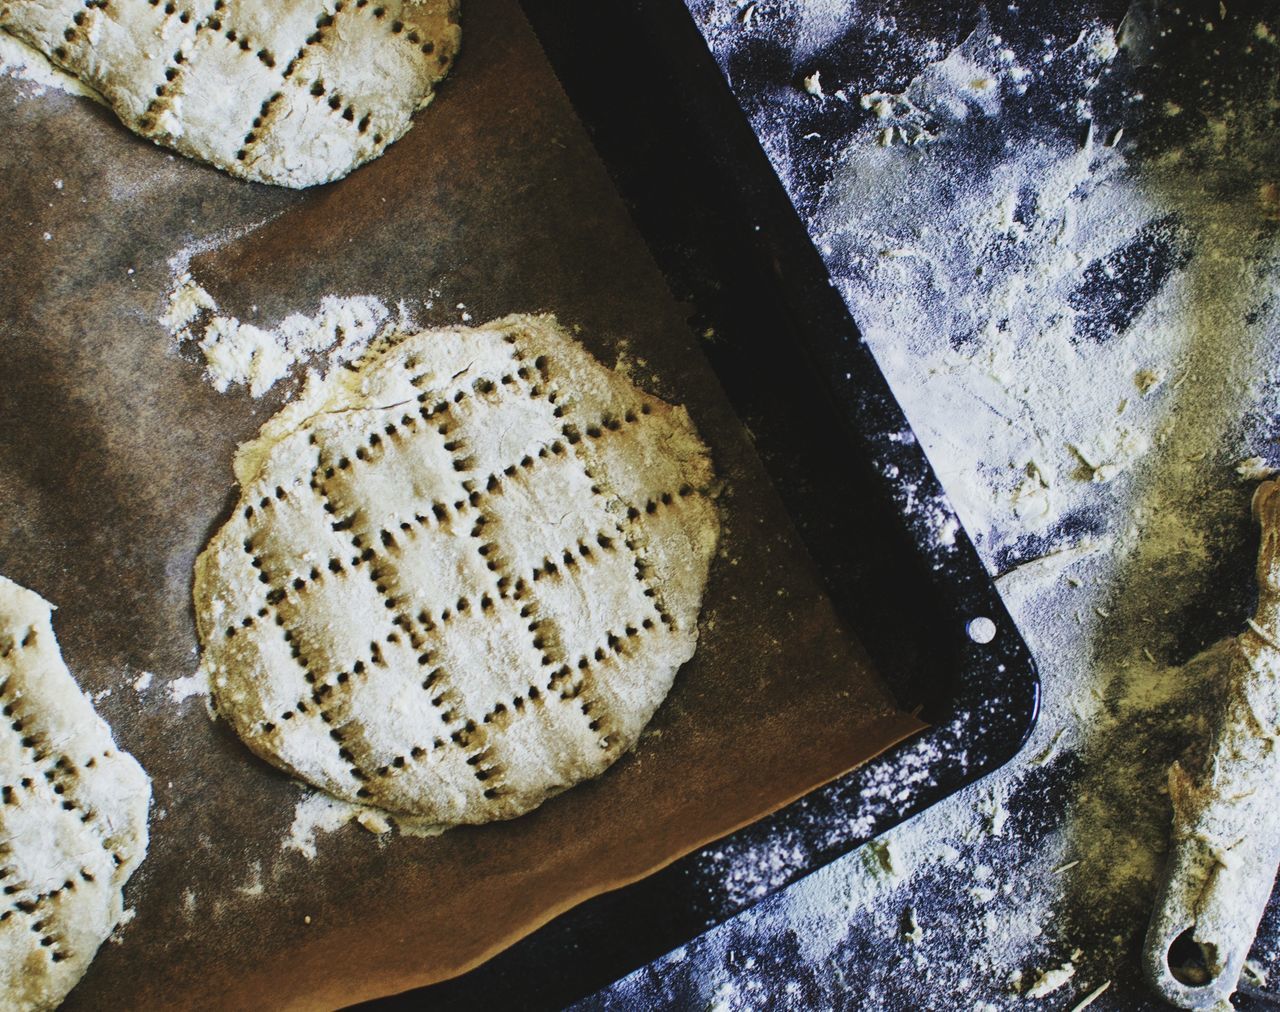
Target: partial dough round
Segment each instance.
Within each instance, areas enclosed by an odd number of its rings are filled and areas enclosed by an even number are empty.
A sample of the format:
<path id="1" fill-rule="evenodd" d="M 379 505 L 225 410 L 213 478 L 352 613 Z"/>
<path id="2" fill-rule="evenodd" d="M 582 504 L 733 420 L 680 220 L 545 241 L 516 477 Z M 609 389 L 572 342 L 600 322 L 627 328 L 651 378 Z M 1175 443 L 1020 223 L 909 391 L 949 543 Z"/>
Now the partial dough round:
<path id="1" fill-rule="evenodd" d="M 95 953 L 122 917 L 124 884 L 146 853 L 150 781 L 134 759 L 116 748 L 110 732 L 68 673 L 52 630 L 49 604 L 36 594 L 0 577 L 0 758 L 0 878 L 5 890 L 0 902 L 0 1004 L 5 1008 L 55 1008 L 83 975 Z"/>
<path id="2" fill-rule="evenodd" d="M 293 187 L 304 187 L 337 179 L 377 156 L 411 127 L 413 113 L 431 100 L 436 83 L 448 72 L 460 42 L 457 0 L 0 0 L 0 26 L 34 47 L 103 95 L 126 126 L 143 136 L 243 178 Z"/>
<path id="3" fill-rule="evenodd" d="M 515 316 L 482 327 L 423 332 L 369 354 L 356 372 L 340 370 L 270 421 L 237 460 L 241 503 L 197 561 L 194 602 L 216 705 L 255 753 L 336 796 L 436 823 L 475 823 L 520 815 L 568 786 L 600 773 L 633 744 L 696 646 L 698 612 L 718 534 L 711 461 L 685 410 L 647 395 L 591 358 L 549 317 Z"/>

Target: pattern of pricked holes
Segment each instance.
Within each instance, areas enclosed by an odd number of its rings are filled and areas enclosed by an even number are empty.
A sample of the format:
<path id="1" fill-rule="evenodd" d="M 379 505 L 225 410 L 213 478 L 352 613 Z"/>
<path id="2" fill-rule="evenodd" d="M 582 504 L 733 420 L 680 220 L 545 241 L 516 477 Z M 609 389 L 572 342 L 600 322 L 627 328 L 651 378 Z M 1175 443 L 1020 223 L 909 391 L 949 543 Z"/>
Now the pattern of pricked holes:
<path id="1" fill-rule="evenodd" d="M 291 79 L 297 67 L 305 55 L 306 49 L 322 42 L 326 31 L 335 24 L 335 15 L 343 10 L 344 4 L 340 1 L 334 5 L 334 13 L 322 15 L 317 19 L 315 32 L 307 38 L 303 46 L 289 63 L 283 75 L 285 80 Z M 372 122 L 372 111 L 366 111 L 357 119 L 357 111 L 352 103 L 344 103 L 340 96 L 330 95 L 327 105 L 331 110 L 338 113 L 345 122 L 356 123 L 357 132 L 362 135 L 367 134 Z M 317 79 L 308 91 L 313 97 L 323 98 L 327 92 L 322 80 Z M 392 34 L 397 35 L 404 33 L 405 27 L 404 21 L 396 20 L 390 25 Z M 418 45 L 422 40 L 416 30 L 412 30 L 405 36 L 411 44 Z M 387 13 L 384 7 L 375 7 L 372 12 L 375 19 L 381 20 Z M 421 50 L 426 56 L 435 52 L 434 43 L 429 42 L 421 46 Z M 372 139 L 374 144 L 380 146 L 384 139 L 382 133 L 375 133 Z M 367 1 L 358 0 L 353 6 L 360 11 L 367 6 Z M 447 58 L 442 57 L 438 62 L 441 67 L 447 64 Z"/>
<path id="2" fill-rule="evenodd" d="M 584 697 L 594 665 L 622 652 L 623 643 L 657 627 L 652 617 L 625 625 L 621 634 L 609 630 L 605 645 L 553 671 L 543 690 L 532 684 L 525 693 L 497 703 L 481 720 L 486 725 L 532 705 L 542 706 L 551 692 L 564 702 Z M 437 433 L 448 438 L 452 431 L 451 408 L 466 399 L 467 390 L 460 389 L 428 406 L 429 392 L 418 394 L 419 410 L 368 434 L 363 444 L 354 451 L 357 462 L 374 460 L 399 439 L 401 427 L 413 435 L 419 422 L 436 425 Z M 329 726 L 340 701 L 335 689 L 352 681 L 349 672 L 339 672 L 332 681 L 319 684 L 288 629 L 283 633 L 312 688 L 311 696 L 280 715 L 281 723 L 314 712 Z M 388 596 L 387 608 L 398 611 L 392 624 L 406 632 L 416 650 L 424 647 L 419 633 L 432 631 L 438 622 L 447 623 L 476 605 L 465 596 L 434 618 L 424 611 L 413 617 L 401 612 L 401 604 Z M 461 718 L 442 669 L 434 666 L 435 654 L 424 648 L 417 659 L 421 666 L 433 666 L 422 683 L 447 730 Z M 649 580 L 648 568 L 633 539 L 616 530 L 598 532 L 593 539 L 598 550 L 614 551 L 619 536 L 634 558 L 635 572 L 662 623 L 670 628 L 675 624 L 658 601 Z M 590 539 L 585 539 L 548 558 L 530 574 L 532 580 L 556 573 L 561 565 L 571 568 L 594 557 Z M 452 504 L 455 515 L 478 506 L 485 495 L 501 495 L 502 483 L 497 474 L 481 480 L 469 478 L 462 481 L 467 497 Z M 651 413 L 651 406 L 646 403 L 624 412 L 622 419 L 606 415 L 598 424 L 587 426 L 587 438 L 597 439 Z M 326 512 L 336 516 L 337 510 L 325 492 L 323 480 L 354 466 L 349 456 L 327 465 L 317 464 L 310 487 L 321 495 Z M 361 783 L 356 796 L 367 799 L 374 795 L 364 784 L 371 778 L 356 762 L 339 729 L 330 726 L 329 735 L 338 745 L 340 758 L 349 763 L 352 778 Z M 547 624 L 533 615 L 533 606 L 525 603 L 520 615 L 532 619 L 528 627 L 545 668 L 557 662 L 548 652 Z M 567 454 L 566 443 L 556 440 L 502 470 L 505 477 L 533 467 L 538 459 Z M 469 721 L 432 741 L 431 748 L 444 748 L 448 743 L 469 748 L 478 729 L 474 721 Z M 481 542 L 476 548 L 493 573 L 502 569 L 492 543 L 481 540 L 485 518 L 481 514 L 469 533 Z M 522 600 L 530 588 L 524 579 L 500 575 L 497 586 L 500 595 Z M 378 777 L 386 777 L 427 753 L 427 746 L 416 746 L 405 756 L 399 756 L 375 771 Z M 677 498 L 695 494 L 687 484 L 674 493 L 664 493 L 646 503 L 645 512 L 652 515 L 660 506 L 672 506 Z M 431 505 L 431 517 L 419 513 L 413 521 L 423 526 L 452 520 L 448 504 L 436 502 Z M 587 695 L 578 706 L 592 732 L 601 732 L 603 716 L 593 715 L 599 702 Z M 444 447 L 455 455 L 454 468 L 465 473 L 472 468 L 464 445 L 454 437 Z M 532 374 L 525 365 L 515 371 L 531 393 L 555 403 L 558 393 L 530 383 Z M 351 559 L 352 567 L 372 562 L 380 556 L 356 534 L 352 545 L 361 553 Z M 483 746 L 467 761 L 477 766 L 478 780 L 501 779 L 501 769 L 495 765 L 480 766 L 471 761 L 486 751 Z M 372 564 L 367 571 L 380 593 L 387 593 L 389 573 Z M 499 384 L 483 378 L 472 383 L 473 392 L 488 397 L 499 393 Z M 394 530 L 377 530 L 375 535 L 384 549 L 394 554 L 397 544 Z M 583 438 L 572 425 L 561 430 L 566 442 L 572 446 Z M 335 531 L 350 529 L 356 518 L 354 514 L 332 522 Z M 540 356 L 533 362 L 540 378 L 547 382 L 547 357 Z M 377 642 L 369 645 L 374 664 L 385 666 Z M 482 612 L 494 607 L 493 597 L 484 593 L 478 603 Z M 501 786 L 493 783 L 482 792 L 486 798 L 498 798 Z M 258 501 L 258 509 L 266 514 L 274 503 L 269 495 Z M 330 559 L 327 569 L 334 573 L 342 572 L 342 560 Z M 605 750 L 615 742 L 607 729 L 599 740 Z M 518 387 L 514 376 L 502 375 L 501 387 Z M 276 722 L 265 722 L 261 729 L 268 734 L 278 729 Z M 244 509 L 245 518 L 252 521 L 256 512 L 252 503 Z M 417 374 L 410 381 L 420 388 L 428 377 Z M 298 576 L 294 581 L 295 590 L 306 586 L 308 581 Z M 352 672 L 362 674 L 366 665 L 357 660 Z M 413 530 L 407 519 L 398 525 L 405 533 Z M 318 569 L 311 570 L 311 580 L 324 578 Z M 251 538 L 243 544 L 254 560 Z M 525 356 L 516 348 L 512 358 L 521 362 Z M 628 519 L 638 519 L 639 509 L 631 508 Z M 276 488 L 275 499 L 285 499 L 284 489 Z M 584 474 L 594 483 L 590 469 L 584 464 Z M 392 632 L 387 641 L 398 642 L 397 634 Z M 602 493 L 593 483 L 592 493 Z M 513 336 L 504 339 L 514 346 Z"/>
<path id="3" fill-rule="evenodd" d="M 233 27 L 224 27 L 223 13 L 226 8 L 226 0 L 216 0 L 212 13 L 196 26 L 192 36 L 193 41 L 202 31 L 220 32 L 227 42 L 247 53 L 251 51 L 266 68 L 275 69 L 278 64 L 274 55 L 266 46 L 257 46 Z M 155 97 L 139 120 L 139 126 L 146 132 L 156 127 L 158 103 L 167 96 L 178 75 L 178 68 L 187 58 L 180 48 L 172 57 L 164 73 L 165 80 L 154 87 Z M 322 43 L 326 30 L 334 26 L 336 14 L 343 10 L 345 4 L 340 0 L 334 6 L 334 13 L 319 15 L 315 29 L 285 67 L 281 75 L 283 82 L 290 81 L 309 48 Z M 357 111 L 352 103 L 345 104 L 334 95 L 327 104 L 346 122 L 355 123 L 359 135 L 367 134 L 372 122 L 372 111 L 366 111 L 357 119 Z M 261 138 L 258 134 L 270 109 L 282 96 L 277 92 L 265 104 L 235 156 L 239 162 L 248 161 L 250 147 Z M 167 16 L 177 15 L 181 24 L 190 24 L 192 13 L 169 0 L 162 9 Z M 73 24 L 64 31 L 66 41 L 73 41 L 85 19 L 84 10 L 73 16 Z M 311 95 L 321 99 L 325 93 L 323 82 L 318 80 L 308 89 Z M 85 9 L 106 8 L 110 0 L 85 0 Z M 391 24 L 392 35 L 404 33 L 405 24 L 398 20 Z M 65 60 L 68 55 L 65 45 L 54 50 L 55 59 Z M 421 41 L 417 31 L 410 31 L 406 37 L 415 46 Z M 424 54 L 434 53 L 434 43 L 428 42 L 421 47 Z M 380 6 L 373 11 L 375 18 L 381 19 L 387 13 Z M 382 133 L 375 133 L 372 140 L 379 147 L 384 139 Z M 442 55 L 438 62 L 442 68 L 449 61 Z M 160 7 L 160 0 L 148 0 L 152 7 Z M 366 5 L 358 2 L 354 6 L 361 8 Z"/>
<path id="4" fill-rule="evenodd" d="M 244 161 L 248 159 L 248 149 L 259 139 L 257 131 L 263 126 L 273 106 L 283 98 L 282 92 L 276 92 L 263 102 L 260 108 L 258 116 L 252 121 L 251 129 L 246 135 L 236 155 L 237 160 Z"/>
<path id="5" fill-rule="evenodd" d="M 336 687 L 349 684 L 352 674 L 360 675 L 366 671 L 365 662 L 357 659 L 350 672 L 339 671 L 330 682 L 319 682 L 292 631 L 285 628 L 283 635 L 291 650 L 291 655 L 303 670 L 304 680 L 313 686 L 310 701 L 321 720 L 328 725 L 333 721 L 336 707 L 340 701 L 335 692 Z M 350 764 L 349 771 L 353 779 L 362 782 L 368 779 L 367 774 L 360 768 L 337 728 L 331 728 L 329 735 L 339 746 L 339 757 Z M 335 513 L 336 509 L 327 495 L 319 478 L 323 465 L 317 464 L 309 486 L 321 496 L 326 512 Z M 291 585 L 299 591 L 324 577 L 317 566 L 310 570 L 310 581 L 296 576 Z M 280 721 L 291 721 L 296 713 L 310 714 L 307 699 L 301 699 L 292 709 L 281 714 Z M 370 661 L 375 666 L 386 667 L 380 644 L 375 641 L 369 645 Z M 323 467 L 323 473 L 328 477 L 351 466 L 350 458 L 342 457 L 335 465 Z M 367 547 L 350 562 L 353 568 L 377 558 L 373 549 Z M 380 592 L 385 593 L 386 587 L 379 582 L 385 574 L 371 565 L 368 572 Z M 283 588 L 276 587 L 268 596 L 268 604 L 277 604 L 284 596 Z M 420 647 L 409 625 L 398 615 L 393 624 L 406 628 L 415 647 Z M 330 559 L 326 568 L 332 573 L 343 573 L 342 560 Z M 371 433 L 367 443 L 374 448 L 383 443 L 381 434 Z M 270 734 L 278 728 L 275 722 L 268 721 L 261 724 L 261 731 Z M 394 537 L 387 531 L 381 531 L 384 547 L 394 543 Z M 393 422 L 383 430 L 388 437 L 394 437 L 398 431 Z M 253 538 L 246 538 L 243 546 L 246 552 L 253 552 Z M 350 528 L 350 523 L 340 521 L 332 525 L 335 530 Z M 271 497 L 263 497 L 258 505 L 265 509 L 271 505 Z M 393 631 L 387 638 L 388 643 L 399 643 L 399 635 Z M 363 540 L 357 534 L 353 539 L 354 548 L 361 549 Z M 405 415 L 400 424 L 410 428 L 414 421 Z M 362 787 L 356 791 L 359 797 L 369 797 L 368 789 Z M 275 498 L 283 500 L 287 494 L 278 486 Z M 284 618 L 277 613 L 277 624 L 283 626 Z M 416 520 L 424 524 L 428 522 L 426 517 L 420 516 Z M 357 452 L 358 459 L 364 460 L 366 455 Z M 246 520 L 253 515 L 246 509 Z"/>
<path id="6" fill-rule="evenodd" d="M 171 57 L 164 73 L 165 81 L 155 87 L 155 96 L 139 119 L 139 126 L 144 132 L 152 130 L 156 126 L 159 103 L 168 95 L 170 87 L 176 82 L 179 76 L 178 68 L 186 61 L 186 56 L 180 47 Z M 194 27 L 190 39 L 193 43 L 203 31 L 218 31 L 221 26 L 221 15 L 226 7 L 226 0 L 215 0 L 211 13 Z M 164 4 L 164 13 L 170 17 L 177 13 L 176 4 L 171 1 Z M 182 24 L 189 24 L 191 19 L 190 13 L 184 9 L 181 13 L 187 16 L 179 18 Z M 159 0 L 149 0 L 152 6 L 159 6 Z"/>
<path id="7" fill-rule="evenodd" d="M 11 679 L 7 678 L 0 685 L 0 700 L 5 701 L 0 711 L 9 721 L 10 731 L 21 736 L 20 746 L 30 754 L 32 762 L 57 799 L 61 810 L 79 815 L 80 822 L 100 824 L 98 814 L 66 795 L 68 786 L 79 775 L 76 766 L 67 754 L 60 755 L 51 764 L 39 770 L 50 759 L 49 742 L 45 734 L 31 729 L 32 717 L 24 713 L 21 696 L 10 694 Z M 8 921 L 17 914 L 29 916 L 30 930 L 38 936 L 39 945 L 48 952 L 54 963 L 71 957 L 60 936 L 49 932 L 53 918 L 36 916 L 42 908 L 62 894 L 76 889 L 76 880 L 68 879 L 54 889 L 32 896 L 30 886 L 13 879 L 17 869 L 11 866 L 0 867 L 0 880 L 5 882 L 2 892 L 7 897 L 26 896 L 9 900 L 10 906 L 0 913 L 0 923 Z M 14 785 L 4 785 L 0 790 L 0 798 L 5 806 L 21 805 L 23 796 L 34 790 L 37 781 L 31 776 L 24 776 Z M 36 641 L 36 631 L 32 626 L 21 640 L 8 644 L 2 656 L 9 657 L 15 648 L 26 649 Z M 102 832 L 99 843 L 117 868 L 123 864 L 123 858 L 108 846 L 106 833 Z M 82 882 L 91 883 L 96 879 L 86 867 L 77 872 Z M 90 769 L 96 766 L 96 757 L 91 757 L 84 765 Z M 0 848 L 0 853 L 6 855 L 10 852 L 7 844 Z M 109 750 L 103 753 L 104 758 L 111 755 Z"/>
<path id="8" fill-rule="evenodd" d="M 110 0 L 84 0 L 83 9 L 76 12 L 72 19 L 72 25 L 65 29 L 63 35 L 64 40 L 68 42 L 75 41 L 79 34 L 78 29 L 82 27 L 87 17 L 87 11 L 95 9 L 106 9 Z M 66 60 L 68 52 L 65 46 L 57 46 L 53 53 L 54 57 L 59 60 Z"/>

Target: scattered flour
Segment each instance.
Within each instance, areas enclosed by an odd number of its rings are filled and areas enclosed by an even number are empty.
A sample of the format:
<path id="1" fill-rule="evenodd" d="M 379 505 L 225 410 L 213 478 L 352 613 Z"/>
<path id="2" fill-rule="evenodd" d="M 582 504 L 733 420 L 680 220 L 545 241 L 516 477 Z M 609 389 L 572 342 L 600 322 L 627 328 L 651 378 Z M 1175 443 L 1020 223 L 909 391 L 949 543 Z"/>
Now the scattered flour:
<path id="1" fill-rule="evenodd" d="M 262 865 L 260 861 L 254 861 L 251 866 L 249 880 L 243 885 L 236 888 L 238 894 L 247 898 L 255 898 L 264 894 L 265 888 L 262 876 Z"/>
<path id="2" fill-rule="evenodd" d="M 937 138 L 937 123 L 961 122 L 971 115 L 990 116 L 999 113 L 1001 85 L 1012 80 L 1014 89 L 1025 90 L 1025 72 L 1014 63 L 1010 50 L 983 51 L 989 36 L 976 34 L 943 59 L 931 64 L 901 93 L 873 91 L 861 95 L 860 105 L 873 113 L 879 123 L 875 137 L 878 144 L 888 146 L 899 142 L 910 145 L 924 144 Z M 910 247 L 882 251 L 882 255 L 888 257 L 912 256 L 914 252 Z"/>
<path id="3" fill-rule="evenodd" d="M 652 1000 L 705 1007 L 728 984 L 740 1007 L 856 1007 L 889 1012 L 928 1007 L 1016 1010 L 1045 995 L 1043 1007 L 1144 1007 L 1147 997 L 1134 956 L 1150 914 L 1170 827 L 1165 770 L 1200 729 L 1203 694 L 1222 668 L 1213 640 L 1238 631 L 1252 606 L 1251 482 L 1273 472 L 1277 455 L 1280 242 L 1275 111 L 1280 105 L 1274 46 L 1250 19 L 1166 10 L 1169 22 L 1086 23 L 1077 37 L 1011 42 L 985 23 L 957 45 L 944 46 L 848 0 L 774 0 L 745 7 L 731 0 L 693 0 L 690 5 L 723 67 L 766 38 L 795 75 L 745 99 L 754 124 L 960 516 L 1038 660 L 1045 689 L 1042 719 L 1020 760 L 603 993 L 584 1007 L 625 1008 Z M 926 52 L 933 65 L 880 83 L 843 79 L 823 54 L 845 43 L 873 52 Z M 1219 50 L 1150 60 L 1184 74 L 1177 94 L 1148 103 L 1131 68 L 1150 59 L 1142 47 L 1193 34 Z M 722 872 L 743 897 L 775 880 L 771 854 L 750 852 Z M 834 138 L 815 166 L 815 105 L 803 79 L 821 70 L 823 129 Z M 1280 940 L 1266 935 L 1254 949 L 1262 973 L 1280 961 Z M 909 942 L 906 906 L 920 923 L 947 925 Z"/>
<path id="4" fill-rule="evenodd" d="M 401 300 L 393 310 L 372 295 L 324 296 L 313 314 L 292 313 L 272 327 L 262 327 L 219 312 L 216 300 L 192 275 L 189 264 L 196 255 L 220 248 L 255 231 L 273 219 L 269 218 L 218 231 L 195 240 L 169 258 L 170 287 L 159 317 L 160 324 L 181 344 L 194 344 L 205 358 L 207 379 L 221 393 L 236 385 L 247 386 L 252 397 L 262 396 L 301 362 L 323 355 L 326 368 L 357 358 L 376 337 L 417 329 L 410 305 Z M 440 293 L 432 289 L 421 302 L 422 308 L 431 310 Z"/>
<path id="5" fill-rule="evenodd" d="M 930 66 L 900 95 L 870 93 L 862 99 L 879 117 L 841 155 L 817 215 L 818 241 L 858 316 L 858 321 L 934 462 L 966 527 L 980 536 L 996 522 L 1004 531 L 1044 530 L 1092 495 L 1087 486 L 1110 483 L 1144 456 L 1169 403 L 1135 397 L 1132 376 L 1146 368 L 1178 361 L 1187 329 L 1167 326 L 1188 308 L 1175 290 L 1140 323 L 1159 343 L 1107 340 L 1109 322 L 1087 316 L 1093 306 L 1080 281 L 1093 264 L 1104 277 L 1109 257 L 1145 228 L 1159 229 L 1169 210 L 1128 177 L 1126 160 L 1117 148 L 1100 145 L 1085 122 L 1083 143 L 1023 144 L 1008 151 L 972 181 L 973 166 L 953 157 L 953 141 L 966 135 L 970 119 L 995 117 L 1027 88 L 1010 53 L 990 31 L 976 32 L 944 60 Z M 910 158 L 877 142 L 885 119 L 924 148 Z M 1096 70 L 1094 51 L 1115 48 L 1110 30 L 1098 27 L 1080 57 L 1085 78 Z M 1092 346 L 1083 354 L 1077 345 L 1084 328 Z M 884 219 L 884 200 L 892 194 L 895 214 Z M 999 498 L 993 518 L 991 493 Z"/>
<path id="6" fill-rule="evenodd" d="M 136 909 L 132 907 L 127 907 L 123 911 L 114 929 L 108 939 L 111 944 L 120 945 L 124 943 L 125 939 L 126 928 L 136 917 Z"/>
<path id="7" fill-rule="evenodd" d="M 1070 1012 L 1083 1012 L 1083 1010 L 1092 1005 L 1111 987 L 1112 981 L 1106 981 L 1088 994 L 1079 1002 L 1073 1006 Z"/>

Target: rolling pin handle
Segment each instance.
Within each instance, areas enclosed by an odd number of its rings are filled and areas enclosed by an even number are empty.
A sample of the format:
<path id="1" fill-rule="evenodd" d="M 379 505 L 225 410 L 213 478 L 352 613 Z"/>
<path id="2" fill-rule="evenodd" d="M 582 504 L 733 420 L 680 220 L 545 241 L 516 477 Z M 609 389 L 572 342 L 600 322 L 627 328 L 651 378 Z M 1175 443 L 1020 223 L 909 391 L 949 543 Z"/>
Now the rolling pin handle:
<path id="1" fill-rule="evenodd" d="M 1190 1010 L 1211 1010 L 1230 1007 L 1229 998 L 1236 988 L 1246 952 L 1230 953 L 1224 961 L 1220 948 L 1211 941 L 1198 939 L 1195 934 L 1196 925 L 1173 919 L 1157 919 L 1162 921 L 1160 931 L 1155 924 L 1148 935 L 1144 962 L 1148 980 L 1165 1001 L 1179 1008 Z"/>

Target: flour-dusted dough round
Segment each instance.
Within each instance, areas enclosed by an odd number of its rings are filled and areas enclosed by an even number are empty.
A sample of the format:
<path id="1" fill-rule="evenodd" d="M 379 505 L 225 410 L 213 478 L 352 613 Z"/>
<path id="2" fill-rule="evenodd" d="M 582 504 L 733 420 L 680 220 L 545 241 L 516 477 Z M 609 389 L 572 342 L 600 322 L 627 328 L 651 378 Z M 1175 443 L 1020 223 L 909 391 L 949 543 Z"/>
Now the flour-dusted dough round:
<path id="1" fill-rule="evenodd" d="M 63 661 L 52 630 L 50 605 L 37 595 L 0 576 L 0 836 L 0 1007 L 23 1009 L 53 1009 L 84 974 L 95 953 L 122 917 L 124 884 L 146 854 L 150 781 L 135 760 L 116 748 L 109 730 L 74 682 Z"/>
<path id="2" fill-rule="evenodd" d="M 435 85 L 448 71 L 460 43 L 457 0 L 0 0 L 0 27 L 33 46 L 103 95 L 126 125 L 139 134 L 243 178 L 300 188 L 337 179 L 377 156 L 411 127 L 412 114 L 431 100 Z"/>
<path id="3" fill-rule="evenodd" d="M 520 815 L 570 785 L 600 773 L 633 744 L 696 646 L 698 612 L 719 530 L 710 458 L 685 411 L 648 395 L 594 360 L 549 317 L 512 316 L 485 326 L 424 332 L 371 352 L 354 372 L 341 369 L 271 421 L 236 460 L 242 500 L 196 563 L 194 603 L 216 706 L 258 755 L 339 797 L 442 824 L 475 823 Z"/>

